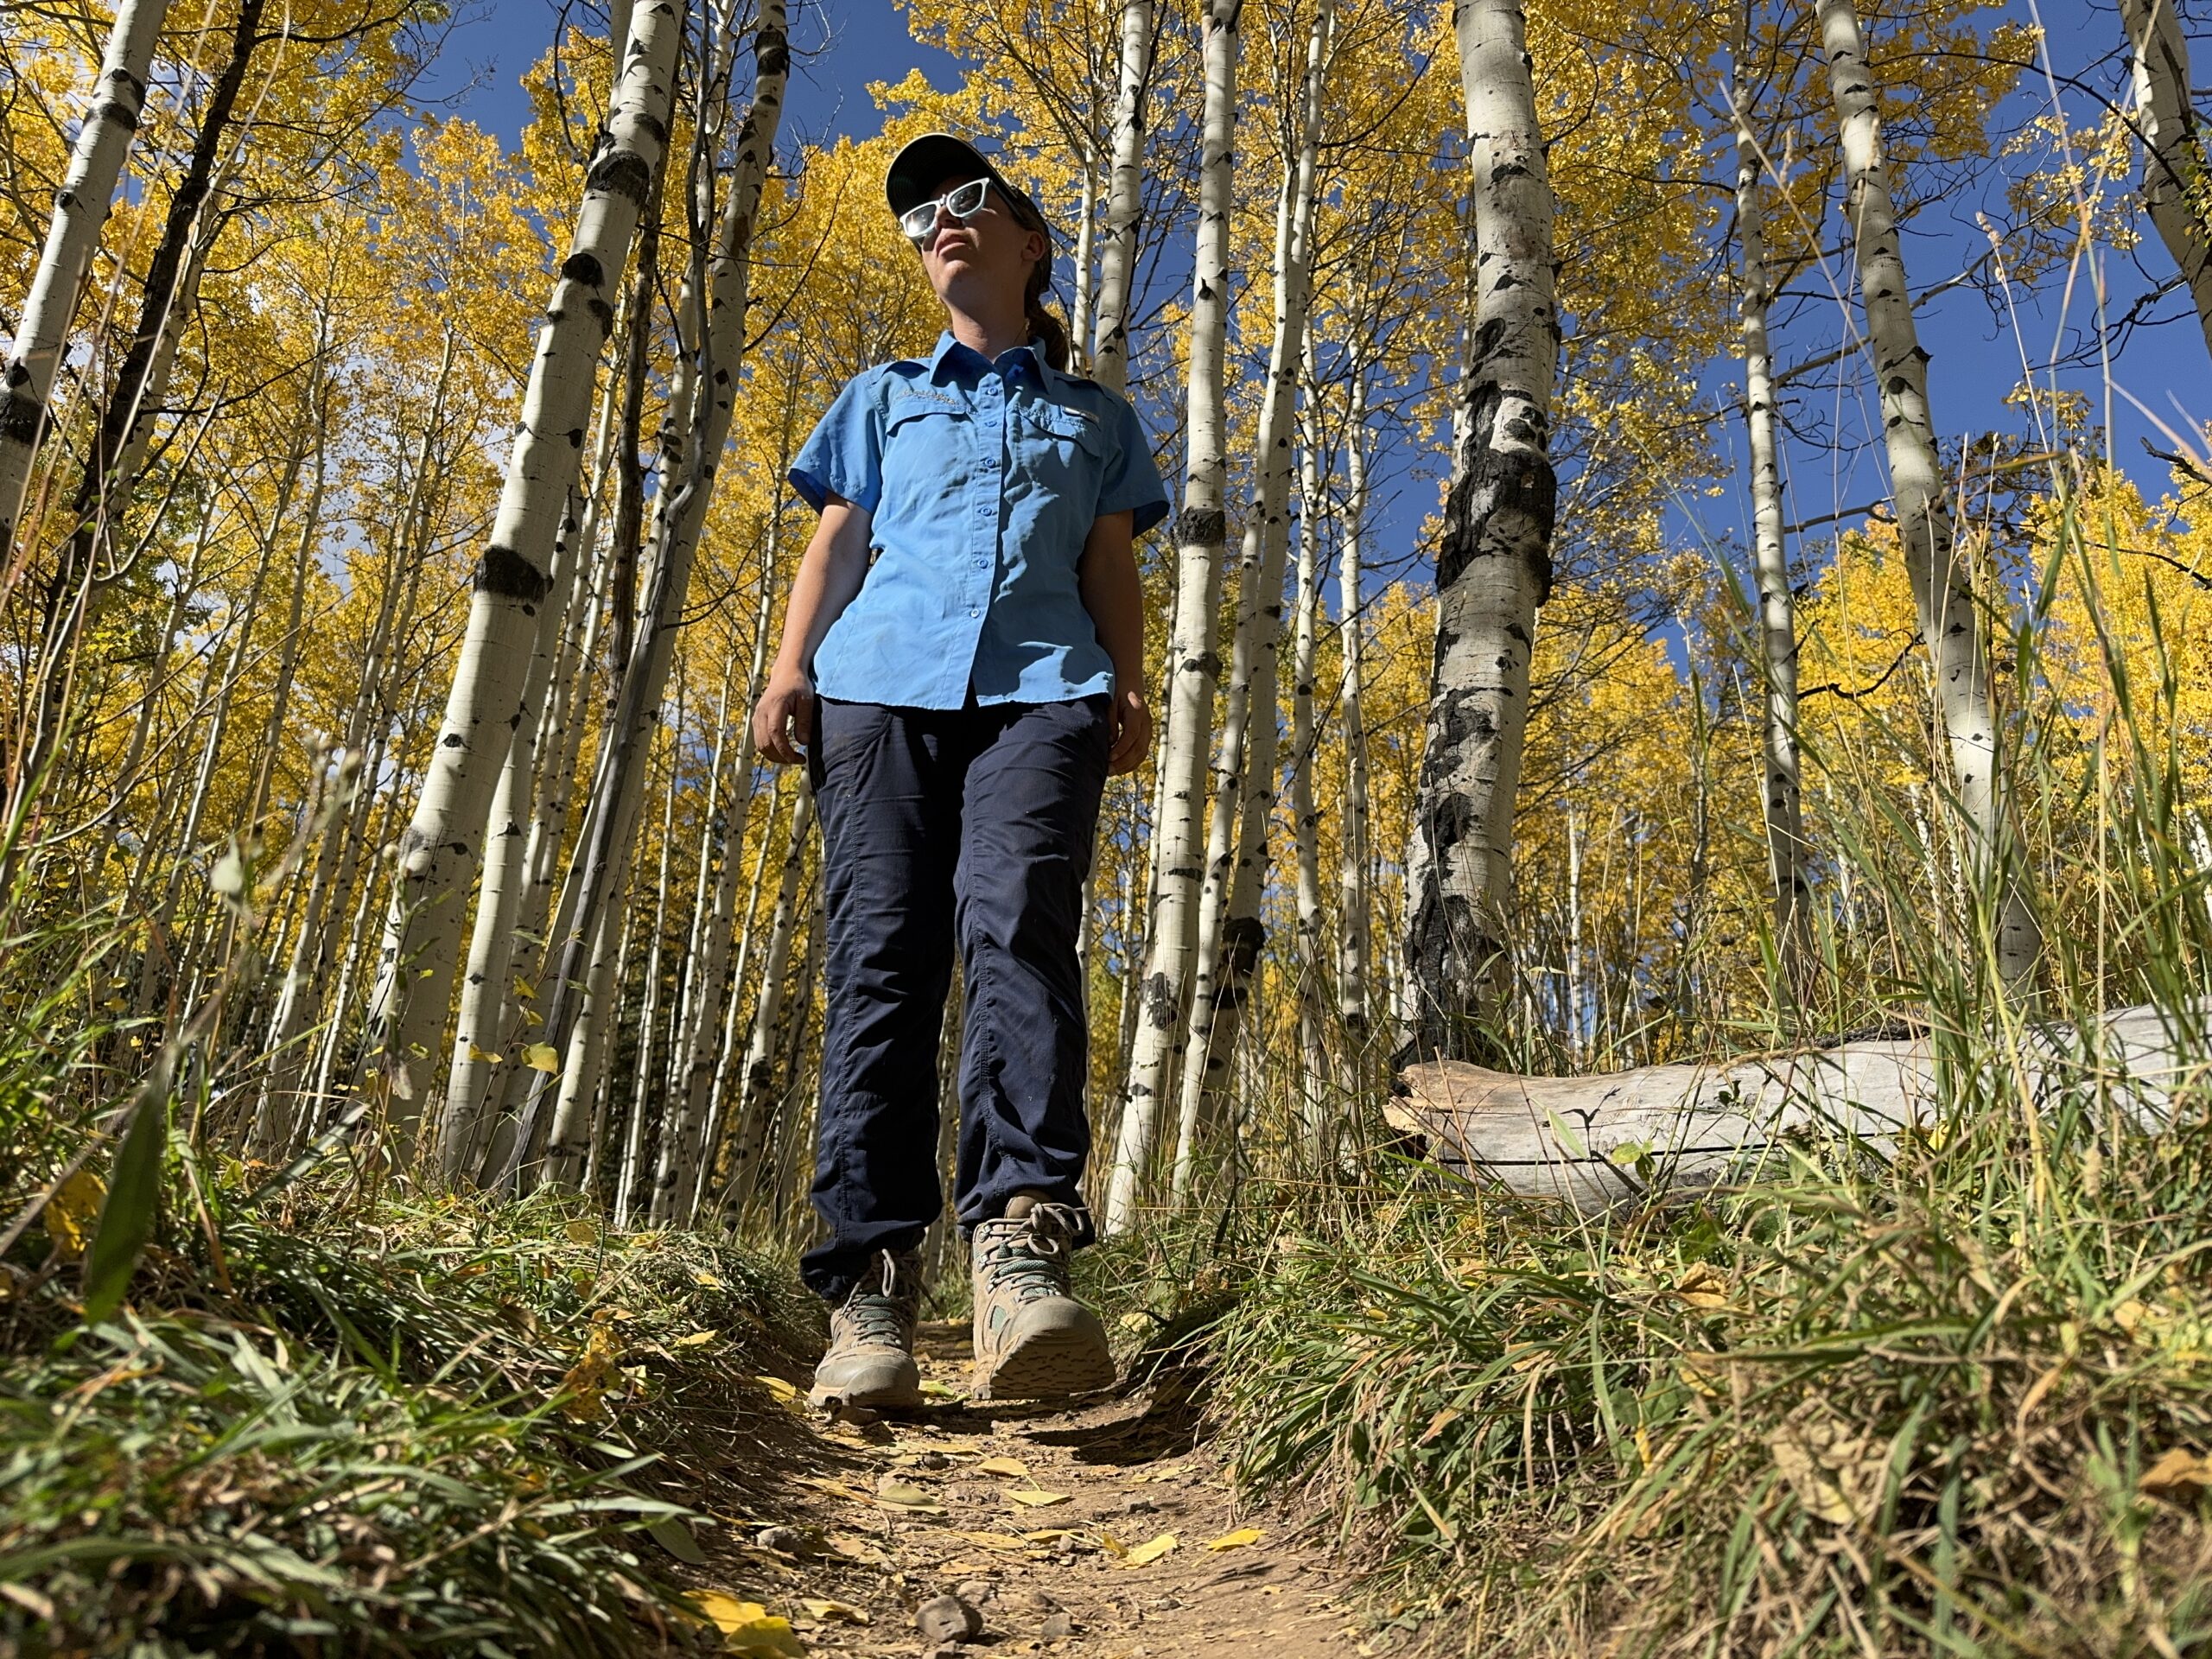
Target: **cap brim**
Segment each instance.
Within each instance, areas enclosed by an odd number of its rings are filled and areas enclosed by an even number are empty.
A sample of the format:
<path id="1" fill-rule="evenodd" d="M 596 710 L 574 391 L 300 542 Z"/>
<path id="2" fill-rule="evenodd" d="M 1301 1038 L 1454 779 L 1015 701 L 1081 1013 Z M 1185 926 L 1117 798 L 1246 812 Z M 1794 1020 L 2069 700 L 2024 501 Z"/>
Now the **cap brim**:
<path id="1" fill-rule="evenodd" d="M 893 213 L 900 215 L 932 197 L 942 181 L 957 172 L 969 172 L 987 178 L 1004 190 L 1008 188 L 995 167 L 972 145 L 952 135 L 940 132 L 924 135 L 904 146 L 888 167 L 886 181 L 887 198 Z"/>

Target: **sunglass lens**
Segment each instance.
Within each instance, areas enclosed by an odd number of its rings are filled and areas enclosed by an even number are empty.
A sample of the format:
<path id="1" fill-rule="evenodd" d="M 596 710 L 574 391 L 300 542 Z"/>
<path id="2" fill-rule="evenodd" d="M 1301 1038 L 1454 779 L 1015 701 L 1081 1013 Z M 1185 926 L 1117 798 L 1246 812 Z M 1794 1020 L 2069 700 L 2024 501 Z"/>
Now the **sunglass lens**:
<path id="1" fill-rule="evenodd" d="M 945 207 L 954 216 L 964 219 L 975 213 L 982 206 L 987 189 L 987 180 L 976 180 L 957 188 L 944 197 Z"/>

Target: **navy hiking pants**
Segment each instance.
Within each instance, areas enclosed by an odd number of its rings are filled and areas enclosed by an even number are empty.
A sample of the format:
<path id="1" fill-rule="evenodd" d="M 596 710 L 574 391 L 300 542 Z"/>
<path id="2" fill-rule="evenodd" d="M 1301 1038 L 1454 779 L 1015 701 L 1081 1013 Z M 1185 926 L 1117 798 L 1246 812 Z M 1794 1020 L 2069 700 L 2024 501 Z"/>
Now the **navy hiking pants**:
<path id="1" fill-rule="evenodd" d="M 943 1207 L 937 1160 L 939 1043 L 956 945 L 964 970 L 955 1216 L 965 1228 L 1000 1215 L 1007 1199 L 1025 1189 L 1077 1207 L 1090 1137 L 1084 1108 L 1089 1036 L 1076 940 L 1110 747 L 1109 702 L 1104 695 L 1069 702 L 927 710 L 817 699 L 816 739 L 807 757 L 823 843 L 826 1007 L 812 1202 L 830 1235 L 802 1260 L 802 1277 L 820 1295 L 840 1301 L 877 1251 L 912 1249 Z"/>

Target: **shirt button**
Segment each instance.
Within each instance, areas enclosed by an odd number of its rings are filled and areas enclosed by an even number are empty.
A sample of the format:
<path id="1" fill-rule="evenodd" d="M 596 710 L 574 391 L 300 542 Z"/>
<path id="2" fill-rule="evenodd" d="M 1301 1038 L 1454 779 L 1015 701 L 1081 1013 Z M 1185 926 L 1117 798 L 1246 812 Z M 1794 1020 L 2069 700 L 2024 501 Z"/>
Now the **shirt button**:
<path id="1" fill-rule="evenodd" d="M 969 616 L 973 618 L 979 615 L 979 608 L 970 607 L 969 613 Z"/>

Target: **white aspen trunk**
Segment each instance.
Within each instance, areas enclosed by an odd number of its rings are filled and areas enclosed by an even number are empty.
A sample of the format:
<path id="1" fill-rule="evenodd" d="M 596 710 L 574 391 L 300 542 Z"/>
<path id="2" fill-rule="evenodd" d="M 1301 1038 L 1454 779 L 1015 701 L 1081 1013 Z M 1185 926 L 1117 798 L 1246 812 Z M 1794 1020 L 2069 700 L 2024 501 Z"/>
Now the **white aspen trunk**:
<path id="1" fill-rule="evenodd" d="M 1319 847 L 1319 811 L 1312 778 L 1318 749 L 1313 692 L 1316 673 L 1325 490 L 1319 454 L 1321 440 L 1318 387 L 1309 384 L 1300 448 L 1300 500 L 1294 638 L 1291 759 L 1287 780 L 1294 830 L 1297 907 L 1296 1001 L 1302 1070 L 1299 1091 L 1310 1135 L 1317 1137 L 1323 1126 L 1328 1066 L 1323 1036 L 1323 1015 L 1326 1002 L 1324 969 L 1324 918 Z"/>
<path id="2" fill-rule="evenodd" d="M 1178 1206 L 1188 1200 L 1202 1116 L 1226 1084 L 1242 1009 L 1255 980 L 1266 933 L 1260 912 L 1278 753 L 1278 667 L 1298 392 L 1304 367 L 1315 181 L 1320 135 L 1321 95 L 1333 14 L 1331 0 L 1319 0 L 1309 29 L 1297 150 L 1285 156 L 1274 241 L 1273 335 L 1255 441 L 1255 483 L 1244 527 L 1238 569 L 1238 612 L 1215 779 L 1205 884 L 1200 901 L 1189 1039 L 1183 1058 L 1172 1196 Z"/>
<path id="3" fill-rule="evenodd" d="M 1741 262 L 1739 319 L 1746 387 L 1746 416 L 1761 661 L 1765 683 L 1763 798 L 1777 949 L 1784 982 L 1802 995 L 1810 916 L 1797 738 L 1797 651 L 1786 547 L 1768 317 L 1772 291 L 1764 243 L 1764 198 L 1760 149 L 1751 123 L 1748 93 L 1738 64 L 1733 94 L 1737 151 L 1736 202 Z"/>
<path id="4" fill-rule="evenodd" d="M 1091 377 L 1119 393 L 1126 389 L 1128 348 L 1128 327 L 1135 264 L 1137 221 L 1141 213 L 1146 105 L 1152 66 L 1154 11 L 1153 0 L 1125 0 L 1122 13 L 1122 50 L 1106 207 L 1106 231 L 1101 257 L 1090 371 Z M 1227 16 L 1233 55 L 1236 16 L 1216 3 L 1208 14 Z M 1225 149 L 1221 166 L 1230 165 Z"/>
<path id="5" fill-rule="evenodd" d="M 389 1132 L 397 1162 L 411 1162 L 416 1123 L 445 1068 L 435 1065 L 452 993 L 464 906 L 518 707 L 539 608 L 552 590 L 548 570 L 560 520 L 578 474 L 596 375 L 641 209 L 652 188 L 672 114 L 675 62 L 684 29 L 683 0 L 639 0 L 619 62 L 608 121 L 589 170 L 572 245 L 541 330 L 489 544 L 478 564 L 469 623 L 419 805 L 399 844 L 399 873 L 372 1009 L 372 1048 L 389 1084 Z"/>
<path id="6" fill-rule="evenodd" d="M 749 719 L 746 717 L 765 681 L 776 580 L 776 559 L 781 515 L 772 512 L 745 694 L 734 712 L 725 700 L 724 728 L 736 733 L 736 758 L 730 772 L 730 798 L 721 815 L 721 856 L 696 968 L 697 987 L 678 1046 L 675 1073 L 678 1106 L 670 1131 L 664 1135 L 650 1218 L 655 1226 L 689 1227 L 693 1221 L 700 1184 L 700 1163 L 713 1102 L 717 1065 L 718 1015 L 738 983 L 728 975 L 733 918 L 751 811 L 755 755 Z M 787 460 L 787 443 L 776 475 L 782 477 Z"/>
<path id="7" fill-rule="evenodd" d="M 1224 384 L 1230 218 L 1232 204 L 1236 80 L 1242 0 L 1209 0 L 1205 16 L 1203 145 L 1186 386 L 1188 460 L 1182 510 L 1177 524 L 1178 581 L 1165 739 L 1160 759 L 1163 810 L 1154 829 L 1158 893 L 1147 920 L 1142 999 L 1108 1187 L 1105 1230 L 1118 1235 L 1133 1227 L 1155 1140 L 1160 1105 L 1186 1037 L 1191 960 L 1197 943 L 1197 896 L 1203 873 L 1198 834 L 1215 692 L 1221 669 L 1214 641 L 1221 567 L 1226 544 Z M 1123 197 L 1118 130 L 1115 213 Z M 1107 345 L 1108 294 L 1101 291 L 1102 347 Z"/>
<path id="8" fill-rule="evenodd" d="M 2145 151 L 2143 194 L 2145 209 L 2187 286 L 2209 347 L 2212 347 L 2212 203 L 2208 203 L 2207 159 L 2200 121 L 2193 105 L 2186 41 L 2173 0 L 2120 0 L 2120 14 L 2131 54 L 2138 131 Z"/>
<path id="9" fill-rule="evenodd" d="M 613 1210 L 615 1227 L 626 1230 L 631 1224 L 634 1195 L 642 1170 L 648 1113 L 657 1103 L 666 1108 L 654 1070 L 656 1029 L 659 1020 L 662 961 L 668 920 L 668 887 L 675 805 L 679 790 L 683 741 L 683 690 L 679 683 L 668 756 L 669 774 L 664 796 L 651 936 L 647 946 L 644 992 L 639 1011 L 628 1128 L 616 1186 Z"/>
<path id="10" fill-rule="evenodd" d="M 581 1110 L 586 1126 L 581 1135 L 585 1148 L 575 1167 L 567 1172 L 563 1184 L 575 1187 L 588 1198 L 596 1196 L 613 1105 L 613 1089 L 599 1086 L 603 1079 L 594 1077 L 593 1086 L 582 1095 Z M 619 936 L 606 954 L 610 963 L 609 978 L 616 987 L 626 986 L 638 912 L 632 895 L 626 892 L 602 912 L 605 933 L 615 933 L 619 923 Z M 618 1038 L 621 1001 L 618 991 L 608 1013 L 607 1024 Z"/>
<path id="11" fill-rule="evenodd" d="M 776 902 L 763 948 L 758 993 L 741 1077 L 734 1081 L 741 1093 L 725 1192 L 732 1216 L 743 1214 L 756 1186 L 776 1094 L 776 1039 L 783 1014 L 791 948 L 797 927 L 800 881 L 815 807 L 810 789 L 802 787 L 797 796 Z"/>
<path id="12" fill-rule="evenodd" d="M 0 382 L 0 569 L 6 566 L 26 499 L 54 384 L 70 329 L 143 109 L 151 58 L 168 10 L 167 0 L 120 0 L 67 172 L 55 198 L 54 215 Z"/>
<path id="13" fill-rule="evenodd" d="M 1853 227 L 1867 335 L 1872 349 L 1897 524 L 1923 639 L 1930 654 L 1936 696 L 1950 756 L 1971 862 L 1971 887 L 1983 902 L 1994 902 L 1994 963 L 2001 980 L 2017 989 L 2031 989 L 2041 945 L 2039 925 L 2027 903 L 2008 849 L 1989 658 L 1966 550 L 1957 537 L 1944 493 L 1927 393 L 1926 355 L 1920 348 L 1883 154 L 1877 99 L 1856 10 L 1850 0 L 1821 0 L 1819 17 L 1840 132 L 1847 183 L 1847 215 Z"/>
<path id="14" fill-rule="evenodd" d="M 1528 1196 L 1562 1198 L 1589 1213 L 1649 1202 L 1659 1193 L 1745 1183 L 1789 1169 L 1784 1143 L 1812 1137 L 1862 1141 L 1887 1152 L 1910 1128 L 1935 1122 L 1992 1093 L 2043 1101 L 2094 1092 L 2137 1128 L 2152 1132 L 2168 1122 L 2201 1070 L 2202 1033 L 2212 1006 L 2171 1010 L 2141 1006 L 2107 1014 L 2093 1032 L 2066 1026 L 2028 1027 L 2015 1044 L 1974 1044 L 1985 1054 L 1973 1079 L 1959 1073 L 1959 1043 L 1925 1037 L 1869 1040 L 1728 1062 L 1666 1065 L 1589 1077 L 1523 1077 L 1450 1060 L 1412 1065 L 1400 1075 L 1408 1094 L 1384 1107 L 1392 1127 L 1429 1138 L 1440 1163 Z"/>
<path id="15" fill-rule="evenodd" d="M 737 136 L 736 154 L 710 265 L 694 272 L 678 310 L 687 344 L 670 393 L 671 430 L 664 432 L 650 588 L 613 720 L 575 864 L 579 898 L 567 930 L 547 1011 L 547 1040 L 569 1051 L 545 1162 L 549 1177 L 557 1179 L 574 1157 L 569 1136 L 578 1121 L 570 1103 L 595 1084 L 595 1045 L 567 1031 L 575 949 L 596 908 L 625 879 L 644 793 L 642 760 L 656 728 L 696 553 L 732 421 L 746 341 L 752 241 L 781 111 L 789 60 L 781 0 L 766 0 L 754 40 L 757 65 L 753 99 Z M 574 1015 L 578 1030 L 598 1020 L 608 982 L 595 963 L 589 975 L 585 1010 Z M 528 1156 L 532 1112 L 526 1108 L 516 1151 Z"/>
<path id="16" fill-rule="evenodd" d="M 806 946 L 798 981 L 798 995 L 785 1008 L 785 1047 L 771 1101 L 774 1134 L 772 1154 L 763 1163 L 772 1173 L 765 1184 L 756 1176 L 750 1212 L 766 1224 L 770 1236 L 786 1236 L 785 1219 L 793 1207 L 797 1172 L 801 1155 L 810 1149 L 820 1090 L 806 1086 L 806 1060 L 815 1030 L 816 988 L 821 982 L 827 932 L 819 881 L 814 883 L 814 902 L 804 906 L 808 920 Z M 747 1207 L 741 1205 L 737 1213 L 741 1224 Z"/>
<path id="17" fill-rule="evenodd" d="M 1340 841 L 1337 994 L 1338 1017 L 1347 1039 L 1344 1079 L 1348 1095 L 1357 1098 L 1363 1071 L 1361 1052 L 1372 1023 L 1370 979 L 1371 949 L 1369 757 L 1363 710 L 1363 536 L 1368 496 L 1366 364 L 1363 356 L 1354 353 L 1350 378 L 1345 443 L 1347 497 L 1338 530 L 1338 626 L 1341 661 L 1339 699 L 1346 757 L 1346 778 Z"/>
<path id="18" fill-rule="evenodd" d="M 1073 259 L 1073 291 L 1068 324 L 1071 345 L 1086 372 L 1090 364 L 1094 283 L 1094 265 L 1098 197 L 1098 171 L 1096 154 L 1086 145 L 1082 153 L 1078 226 Z"/>
<path id="19" fill-rule="evenodd" d="M 692 1211 L 691 1225 L 697 1225 L 697 1212 L 721 1160 L 728 1108 L 735 1092 L 734 1069 L 740 1062 L 740 1030 L 749 1029 L 742 1016 L 745 1005 L 743 994 L 769 856 L 773 846 L 779 801 L 772 781 L 767 820 L 763 825 L 747 893 L 747 906 L 727 994 L 696 1175 L 689 1196 L 683 1200 Z"/>
<path id="20" fill-rule="evenodd" d="M 1515 802 L 1525 740 L 1529 664 L 1536 609 L 1548 594 L 1557 482 L 1548 454 L 1560 333 L 1554 302 L 1554 202 L 1535 109 L 1521 0 L 1468 0 L 1455 14 L 1470 141 L 1477 295 L 1459 399 L 1465 436 L 1455 460 L 1437 567 L 1438 622 L 1423 759 L 1407 863 L 1407 993 L 1412 1002 L 1412 1045 L 1420 1054 L 1463 1058 L 1483 1050 L 1482 1022 L 1503 1010 Z"/>

